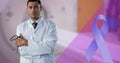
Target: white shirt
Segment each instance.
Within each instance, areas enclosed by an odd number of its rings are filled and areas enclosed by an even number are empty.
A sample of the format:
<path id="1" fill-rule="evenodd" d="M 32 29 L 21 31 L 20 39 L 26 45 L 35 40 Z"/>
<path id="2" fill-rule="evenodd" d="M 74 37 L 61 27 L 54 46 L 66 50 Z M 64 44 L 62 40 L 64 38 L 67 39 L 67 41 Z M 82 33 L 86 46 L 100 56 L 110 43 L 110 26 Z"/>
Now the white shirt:
<path id="1" fill-rule="evenodd" d="M 38 19 L 37 23 L 38 22 L 37 28 L 36 26 L 35 30 L 32 25 L 31 19 L 28 20 L 19 25 L 18 24 L 17 31 L 17 32 L 18 37 L 21 33 L 23 37 L 28 40 L 28 46 L 20 46 L 18 49 L 20 56 L 20 63 L 55 63 L 55 60 L 53 56 L 53 52 L 55 45 L 57 41 L 56 28 L 55 24 L 53 22 L 46 19 L 40 18 L 42 19 Z"/>

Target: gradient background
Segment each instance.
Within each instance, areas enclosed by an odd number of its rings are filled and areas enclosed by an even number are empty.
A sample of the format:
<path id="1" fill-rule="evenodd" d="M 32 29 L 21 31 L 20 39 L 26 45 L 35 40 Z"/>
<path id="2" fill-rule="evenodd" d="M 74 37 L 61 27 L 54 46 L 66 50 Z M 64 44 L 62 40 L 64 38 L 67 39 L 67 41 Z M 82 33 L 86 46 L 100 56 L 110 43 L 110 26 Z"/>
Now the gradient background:
<path id="1" fill-rule="evenodd" d="M 41 16 L 55 22 L 57 26 L 58 36 L 58 41 L 55 48 L 54 54 L 58 63 L 105 63 L 101 56 L 99 52 L 99 48 L 96 52 L 91 61 L 88 62 L 84 55 L 86 49 L 87 49 L 91 42 L 94 38 L 93 34 L 91 29 L 94 18 L 99 14 L 104 14 L 108 20 L 109 26 L 109 31 L 106 37 L 105 38 L 105 42 L 107 46 L 110 53 L 112 59 L 114 63 L 120 63 L 120 54 L 119 56 L 120 50 L 120 0 L 40 0 L 42 1 L 43 9 L 41 13 Z M 28 0 L 0 0 L 0 63 L 19 63 L 19 54 L 18 54 L 14 51 L 16 50 L 15 43 L 10 41 L 9 40 L 10 37 L 16 33 L 16 26 L 22 22 L 29 18 L 26 11 L 26 1 Z M 102 21 L 97 23 L 99 27 L 101 26 L 103 22 Z"/>

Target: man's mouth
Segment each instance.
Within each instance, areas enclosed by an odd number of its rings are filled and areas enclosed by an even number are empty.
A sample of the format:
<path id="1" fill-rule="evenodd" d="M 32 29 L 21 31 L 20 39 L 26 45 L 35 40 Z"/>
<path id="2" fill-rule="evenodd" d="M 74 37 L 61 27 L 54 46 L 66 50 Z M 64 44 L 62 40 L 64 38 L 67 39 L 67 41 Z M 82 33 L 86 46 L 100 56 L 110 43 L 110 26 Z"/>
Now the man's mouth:
<path id="1" fill-rule="evenodd" d="M 32 13 L 32 15 L 36 15 L 36 13 Z"/>

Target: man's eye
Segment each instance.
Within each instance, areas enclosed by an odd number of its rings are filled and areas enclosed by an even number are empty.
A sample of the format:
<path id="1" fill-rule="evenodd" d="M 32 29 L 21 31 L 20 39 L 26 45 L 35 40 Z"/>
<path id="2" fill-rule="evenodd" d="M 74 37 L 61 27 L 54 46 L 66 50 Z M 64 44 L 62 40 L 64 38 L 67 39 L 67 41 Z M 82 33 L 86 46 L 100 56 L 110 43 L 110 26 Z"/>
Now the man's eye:
<path id="1" fill-rule="evenodd" d="M 30 6 L 29 9 L 32 9 L 32 6 Z"/>
<path id="2" fill-rule="evenodd" d="M 35 8 L 38 8 L 38 6 L 35 6 Z"/>

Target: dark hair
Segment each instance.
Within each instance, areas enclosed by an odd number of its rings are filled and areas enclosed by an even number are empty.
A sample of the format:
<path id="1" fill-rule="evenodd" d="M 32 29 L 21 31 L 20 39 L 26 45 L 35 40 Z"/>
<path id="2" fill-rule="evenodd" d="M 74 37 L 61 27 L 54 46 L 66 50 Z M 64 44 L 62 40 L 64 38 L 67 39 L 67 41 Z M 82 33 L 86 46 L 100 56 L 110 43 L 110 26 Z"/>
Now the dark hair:
<path id="1" fill-rule="evenodd" d="M 41 8 L 42 6 L 41 5 L 41 1 L 39 0 L 28 0 L 27 2 L 27 6 L 29 2 L 38 2 Z"/>

